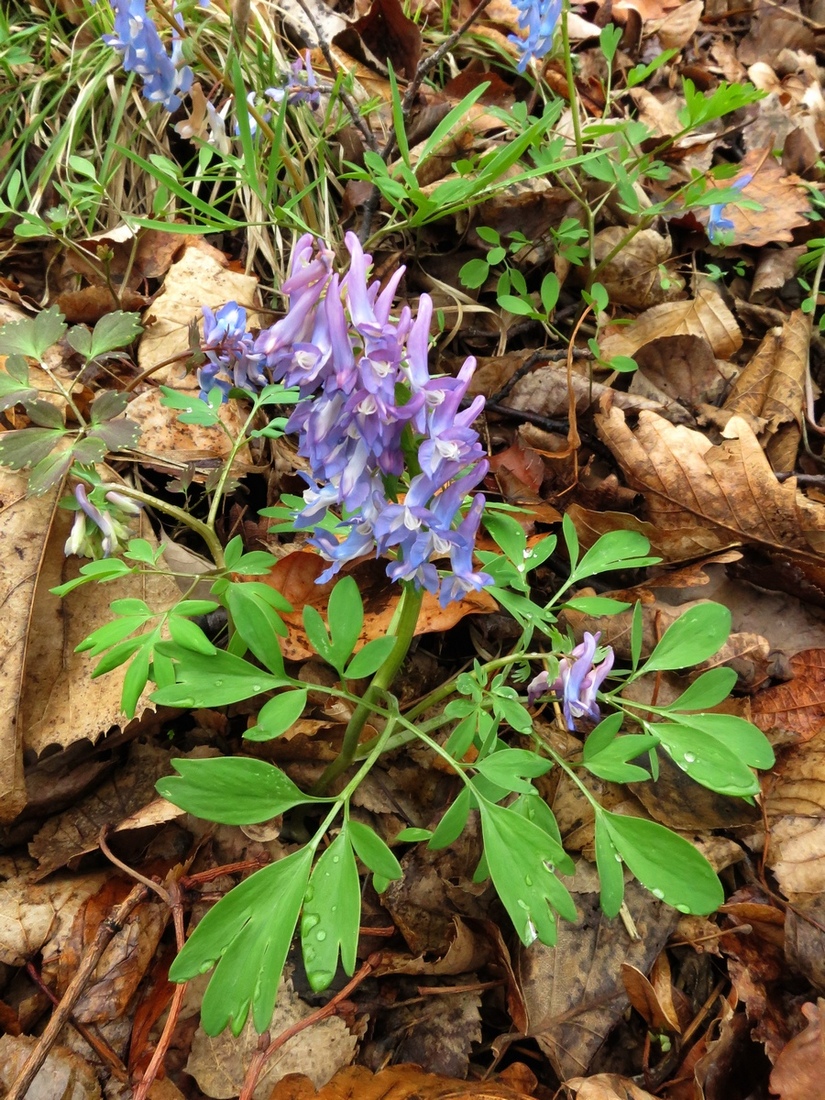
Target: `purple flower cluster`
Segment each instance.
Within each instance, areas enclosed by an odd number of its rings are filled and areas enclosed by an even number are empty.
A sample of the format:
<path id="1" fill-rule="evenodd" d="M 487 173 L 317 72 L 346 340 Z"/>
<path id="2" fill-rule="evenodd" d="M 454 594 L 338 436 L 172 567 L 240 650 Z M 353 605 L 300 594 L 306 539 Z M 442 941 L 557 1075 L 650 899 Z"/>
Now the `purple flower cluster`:
<path id="1" fill-rule="evenodd" d="M 102 498 L 102 506 L 98 507 L 90 501 L 84 484 L 80 483 L 74 488 L 77 510 L 71 531 L 64 548 L 65 556 L 75 555 L 95 559 L 101 556 L 108 557 L 117 551 L 130 534 L 128 527 L 129 520 L 141 513 L 141 505 L 115 490 L 107 490 L 107 486 L 99 486 L 92 494 Z"/>
<path id="2" fill-rule="evenodd" d="M 291 76 L 285 80 L 283 85 L 266 88 L 265 95 L 275 102 L 280 103 L 286 96 L 288 105 L 293 106 L 302 103 L 308 104 L 314 111 L 320 104 L 320 93 L 318 89 L 317 80 L 311 62 L 310 52 L 306 50 L 303 58 L 299 57 L 291 64 Z"/>
<path id="3" fill-rule="evenodd" d="M 734 223 L 729 219 L 723 216 L 724 209 L 726 204 L 719 203 L 710 205 L 707 231 L 709 240 L 714 244 L 724 244 L 724 234 L 734 230 Z M 745 174 L 730 185 L 734 189 L 741 191 L 753 178 L 752 174 Z"/>
<path id="4" fill-rule="evenodd" d="M 593 661 L 601 633 L 592 634 L 585 631 L 583 642 L 574 648 L 569 657 L 564 657 L 560 660 L 558 678 L 550 685 L 548 672 L 544 671 L 534 678 L 528 686 L 528 700 L 532 703 L 545 694 L 552 692 L 562 701 L 565 720 L 569 730 L 576 730 L 576 720 L 586 717 L 593 722 L 599 721 L 600 712 L 596 696 L 599 688 L 613 667 L 614 653 L 612 648 L 608 647 L 605 657 L 598 666 L 594 666 Z"/>
<path id="5" fill-rule="evenodd" d="M 200 368 L 197 375 L 200 388 L 200 398 L 204 400 L 214 387 L 220 388 L 225 399 L 233 385 L 241 389 L 254 390 L 266 384 L 268 380 L 262 373 L 260 367 L 264 356 L 254 351 L 254 338 L 246 331 L 247 319 L 246 310 L 233 301 L 213 312 L 207 305 L 202 307 L 204 318 L 204 337 L 201 345 L 207 357 L 207 364 Z M 229 381 L 220 375 L 228 375 Z"/>
<path id="6" fill-rule="evenodd" d="M 264 368 L 273 380 L 299 389 L 301 399 L 286 427 L 300 436 L 298 453 L 309 460 L 311 475 L 296 525 L 313 528 L 333 507 L 343 516 L 335 533 L 316 526 L 311 541 L 331 563 L 319 581 L 330 579 L 345 563 L 369 553 L 393 557 L 387 571 L 392 580 L 411 581 L 440 596 L 442 606 L 492 582 L 489 575 L 473 571 L 473 549 L 485 500 L 476 494 L 465 516 L 460 509 L 467 495 L 484 477 L 489 466 L 473 425 L 485 402 L 480 395 L 464 410 L 460 409 L 476 363 L 468 358 L 457 377 L 431 378 L 427 362 L 432 305 L 429 295 L 421 295 L 417 316 L 405 305 L 396 319 L 391 316 L 392 301 L 405 268 L 399 268 L 382 291 L 378 281 L 368 282 L 371 259 L 351 232 L 345 239 L 352 263 L 344 277 L 333 270 L 333 253 L 308 233 L 297 242 L 282 290 L 289 300 L 285 317 L 253 339 L 245 332 L 245 313 L 232 303 L 215 313 L 206 310 L 206 348 L 211 364 L 200 372 L 202 391 L 223 383 L 215 377 L 220 369 L 260 384 Z M 432 559 L 450 557 L 452 571 L 443 581 Z"/>
<path id="7" fill-rule="evenodd" d="M 515 35 L 509 36 L 509 41 L 513 42 L 523 53 L 517 67 L 519 72 L 524 72 L 530 61 L 543 58 L 552 48 L 556 28 L 561 14 L 563 0 L 513 0 L 515 7 L 519 10 L 518 26 L 528 34 L 526 38 Z"/>
<path id="8" fill-rule="evenodd" d="M 181 104 L 178 92 L 188 92 L 194 75 L 189 67 L 181 64 L 180 38 L 175 34 L 171 56 L 167 54 L 154 23 L 147 13 L 146 0 L 110 0 L 114 15 L 115 34 L 102 36 L 105 43 L 122 53 L 124 70 L 143 76 L 143 96 L 153 102 L 160 102 L 171 113 Z"/>

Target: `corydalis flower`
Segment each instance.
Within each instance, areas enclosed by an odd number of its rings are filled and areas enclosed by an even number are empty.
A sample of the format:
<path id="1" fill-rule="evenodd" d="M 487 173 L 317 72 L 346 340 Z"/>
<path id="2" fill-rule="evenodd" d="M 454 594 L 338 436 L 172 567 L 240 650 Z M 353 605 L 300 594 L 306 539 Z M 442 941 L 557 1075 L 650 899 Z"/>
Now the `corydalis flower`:
<path id="1" fill-rule="evenodd" d="M 528 700 L 532 703 L 545 694 L 552 692 L 562 701 L 565 720 L 569 730 L 576 730 L 576 719 L 586 718 L 595 723 L 601 717 L 596 695 L 598 690 L 613 667 L 614 655 L 612 648 L 608 647 L 605 657 L 598 666 L 594 666 L 593 660 L 601 633 L 594 634 L 584 632 L 584 641 L 574 648 L 569 657 L 562 657 L 559 663 L 559 674 L 551 685 L 547 671 L 534 678 L 528 686 Z"/>
<path id="2" fill-rule="evenodd" d="M 102 496 L 107 506 L 97 507 L 89 499 L 85 485 L 81 483 L 75 487 L 75 497 L 78 508 L 70 534 L 63 549 L 66 556 L 74 555 L 96 559 L 101 556 L 107 557 L 115 553 L 129 536 L 128 522 L 135 516 L 141 513 L 141 505 L 116 490 L 103 491 Z M 102 495 L 99 488 L 96 494 Z"/>
<path id="3" fill-rule="evenodd" d="M 320 104 L 320 93 L 318 89 L 316 76 L 312 67 L 310 53 L 307 49 L 304 54 L 303 58 L 299 57 L 291 64 L 291 76 L 286 78 L 283 85 L 267 88 L 264 94 L 275 102 L 280 103 L 286 97 L 289 106 L 293 106 L 303 103 L 309 105 L 314 111 Z"/>
<path id="4" fill-rule="evenodd" d="M 474 571 L 471 559 L 485 498 L 476 495 L 466 515 L 461 510 L 468 493 L 483 479 L 489 466 L 472 424 L 485 404 L 482 396 L 461 410 L 476 361 L 468 359 L 456 378 L 431 378 L 427 362 L 432 303 L 427 294 L 420 297 L 417 318 L 407 305 L 392 317 L 392 302 L 405 269 L 398 269 L 384 287 L 369 278 L 371 259 L 351 232 L 344 239 L 350 255 L 350 268 L 343 277 L 333 270 L 331 251 L 307 234 L 297 242 L 282 290 L 290 300 L 287 315 L 254 339 L 253 353 L 273 380 L 298 388 L 301 398 L 286 427 L 299 435 L 298 453 L 309 461 L 308 487 L 295 526 L 314 529 L 311 541 L 331 563 L 318 582 L 328 580 L 346 563 L 368 553 L 393 557 L 387 571 L 392 580 L 409 581 L 439 595 L 443 605 L 493 582 L 487 574 Z M 338 509 L 342 517 L 334 532 L 316 526 L 330 508 Z M 433 559 L 449 557 L 453 573 L 443 585 Z M 239 338 L 232 321 L 226 335 Z"/>
<path id="5" fill-rule="evenodd" d="M 526 37 L 510 35 L 509 39 L 523 52 L 517 67 L 519 72 L 524 72 L 529 62 L 543 58 L 552 48 L 555 32 L 562 10 L 563 0 L 512 0 L 519 13 L 518 24 L 522 31 L 527 31 Z"/>
<path id="6" fill-rule="evenodd" d="M 209 361 L 197 371 L 201 399 L 205 400 L 212 388 L 219 387 L 225 399 L 233 385 L 241 389 L 254 390 L 265 384 L 267 379 L 261 372 L 260 366 L 263 356 L 254 352 L 254 338 L 246 331 L 247 317 L 246 310 L 235 302 L 230 302 L 213 312 L 207 305 L 202 307 L 204 319 L 204 334 L 202 346 Z"/>
<path id="7" fill-rule="evenodd" d="M 727 204 L 721 203 L 710 205 L 707 231 L 709 240 L 714 244 L 724 244 L 724 234 L 734 230 L 734 222 L 722 215 Z M 752 174 L 745 174 L 730 185 L 734 189 L 741 191 L 753 178 Z"/>
<path id="8" fill-rule="evenodd" d="M 146 0 L 110 0 L 115 17 L 115 33 L 103 35 L 104 42 L 123 54 L 123 67 L 128 72 L 134 72 L 143 77 L 143 96 L 154 102 L 160 102 L 171 113 L 181 104 L 178 91 L 187 92 L 191 86 L 193 77 L 191 69 L 181 63 L 180 38 L 175 34 L 171 58 L 167 53 L 153 21 L 147 14 Z"/>

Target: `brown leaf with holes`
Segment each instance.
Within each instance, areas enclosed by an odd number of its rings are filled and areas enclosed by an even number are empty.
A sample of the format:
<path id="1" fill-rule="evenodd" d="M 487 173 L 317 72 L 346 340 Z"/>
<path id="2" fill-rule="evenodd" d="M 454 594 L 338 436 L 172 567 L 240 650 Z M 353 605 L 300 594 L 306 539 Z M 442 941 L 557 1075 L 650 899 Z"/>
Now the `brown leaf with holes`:
<path id="1" fill-rule="evenodd" d="M 682 426 L 675 426 L 652 412 L 640 412 L 637 432 L 631 432 L 621 411 L 614 408 L 596 417 L 599 433 L 618 459 L 630 486 L 645 495 L 644 517 L 657 528 L 657 543 L 665 549 L 670 560 L 693 558 L 736 545 L 749 544 L 821 564 L 820 556 L 825 552 L 825 506 L 810 500 L 797 490 L 794 478 L 779 484 L 753 432 L 743 419 L 735 416 L 727 425 L 724 442 L 716 447 L 705 435 Z"/>
<path id="2" fill-rule="evenodd" d="M 760 439 L 773 469 L 778 472 L 791 472 L 795 468 L 799 443 L 801 438 L 807 368 L 812 323 L 810 316 L 797 309 L 781 328 L 774 328 L 767 333 L 753 357 L 734 383 L 725 400 L 724 408 L 738 415 L 758 417 L 766 424 Z"/>

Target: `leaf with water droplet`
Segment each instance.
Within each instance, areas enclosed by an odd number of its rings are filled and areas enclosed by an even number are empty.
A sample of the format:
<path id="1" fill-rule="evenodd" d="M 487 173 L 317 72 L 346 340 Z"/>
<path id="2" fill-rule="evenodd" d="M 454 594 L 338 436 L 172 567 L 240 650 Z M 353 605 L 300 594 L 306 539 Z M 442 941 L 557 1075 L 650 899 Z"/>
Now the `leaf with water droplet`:
<path id="1" fill-rule="evenodd" d="M 672 905 L 687 904 L 691 913 L 705 915 L 714 911 L 724 900 L 723 889 L 711 865 L 699 851 L 685 839 L 654 821 L 609 812 L 600 807 L 596 810 L 597 818 L 609 835 L 609 839 L 635 877 L 656 896 Z"/>
<path id="2" fill-rule="evenodd" d="M 759 792 L 759 780 L 742 754 L 726 744 L 724 740 L 696 726 L 685 724 L 691 719 L 687 715 L 684 722 L 662 723 L 649 723 L 647 727 L 657 738 L 677 766 L 685 772 L 697 783 L 721 794 L 743 797 L 751 796 Z"/>
<path id="3" fill-rule="evenodd" d="M 624 874 L 621 857 L 615 847 L 601 815 L 597 814 L 595 822 L 595 854 L 600 883 L 600 904 L 603 912 L 609 918 L 615 917 L 620 910 L 624 895 Z"/>
<path id="4" fill-rule="evenodd" d="M 307 979 L 313 991 L 321 991 L 330 984 L 338 965 L 339 950 L 342 966 L 348 975 L 352 975 L 355 967 L 361 907 L 360 884 L 349 832 L 350 823 L 346 822 L 338 835 L 318 859 L 312 873 L 305 901 L 301 929 L 302 948 Z"/>
<path id="5" fill-rule="evenodd" d="M 262 1033 L 270 1024 L 281 974 L 303 902 L 312 859 L 312 848 L 305 847 L 291 855 L 258 871 L 232 890 L 213 907 L 199 923 L 170 968 L 169 977 L 174 982 L 186 981 L 217 965 L 202 1002 L 201 1024 L 208 1035 L 216 1035 L 229 1025 L 236 1036 L 242 1031 L 251 1006 L 256 1030 Z"/>

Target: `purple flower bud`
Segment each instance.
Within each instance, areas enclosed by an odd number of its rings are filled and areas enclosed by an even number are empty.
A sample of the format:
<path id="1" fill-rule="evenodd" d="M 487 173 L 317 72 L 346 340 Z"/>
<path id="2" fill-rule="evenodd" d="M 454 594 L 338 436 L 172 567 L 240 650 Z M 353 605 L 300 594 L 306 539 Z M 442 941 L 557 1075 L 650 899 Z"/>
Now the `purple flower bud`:
<path id="1" fill-rule="evenodd" d="M 576 730 L 576 720 L 585 717 L 595 723 L 600 719 L 600 712 L 596 697 L 599 688 L 614 665 L 614 652 L 610 646 L 600 666 L 593 666 L 593 660 L 600 636 L 585 632 L 583 642 L 573 649 L 570 657 L 563 657 L 559 664 L 559 675 L 550 688 L 562 701 L 565 720 L 569 730 Z M 528 697 L 536 698 L 538 676 L 528 687 Z"/>

